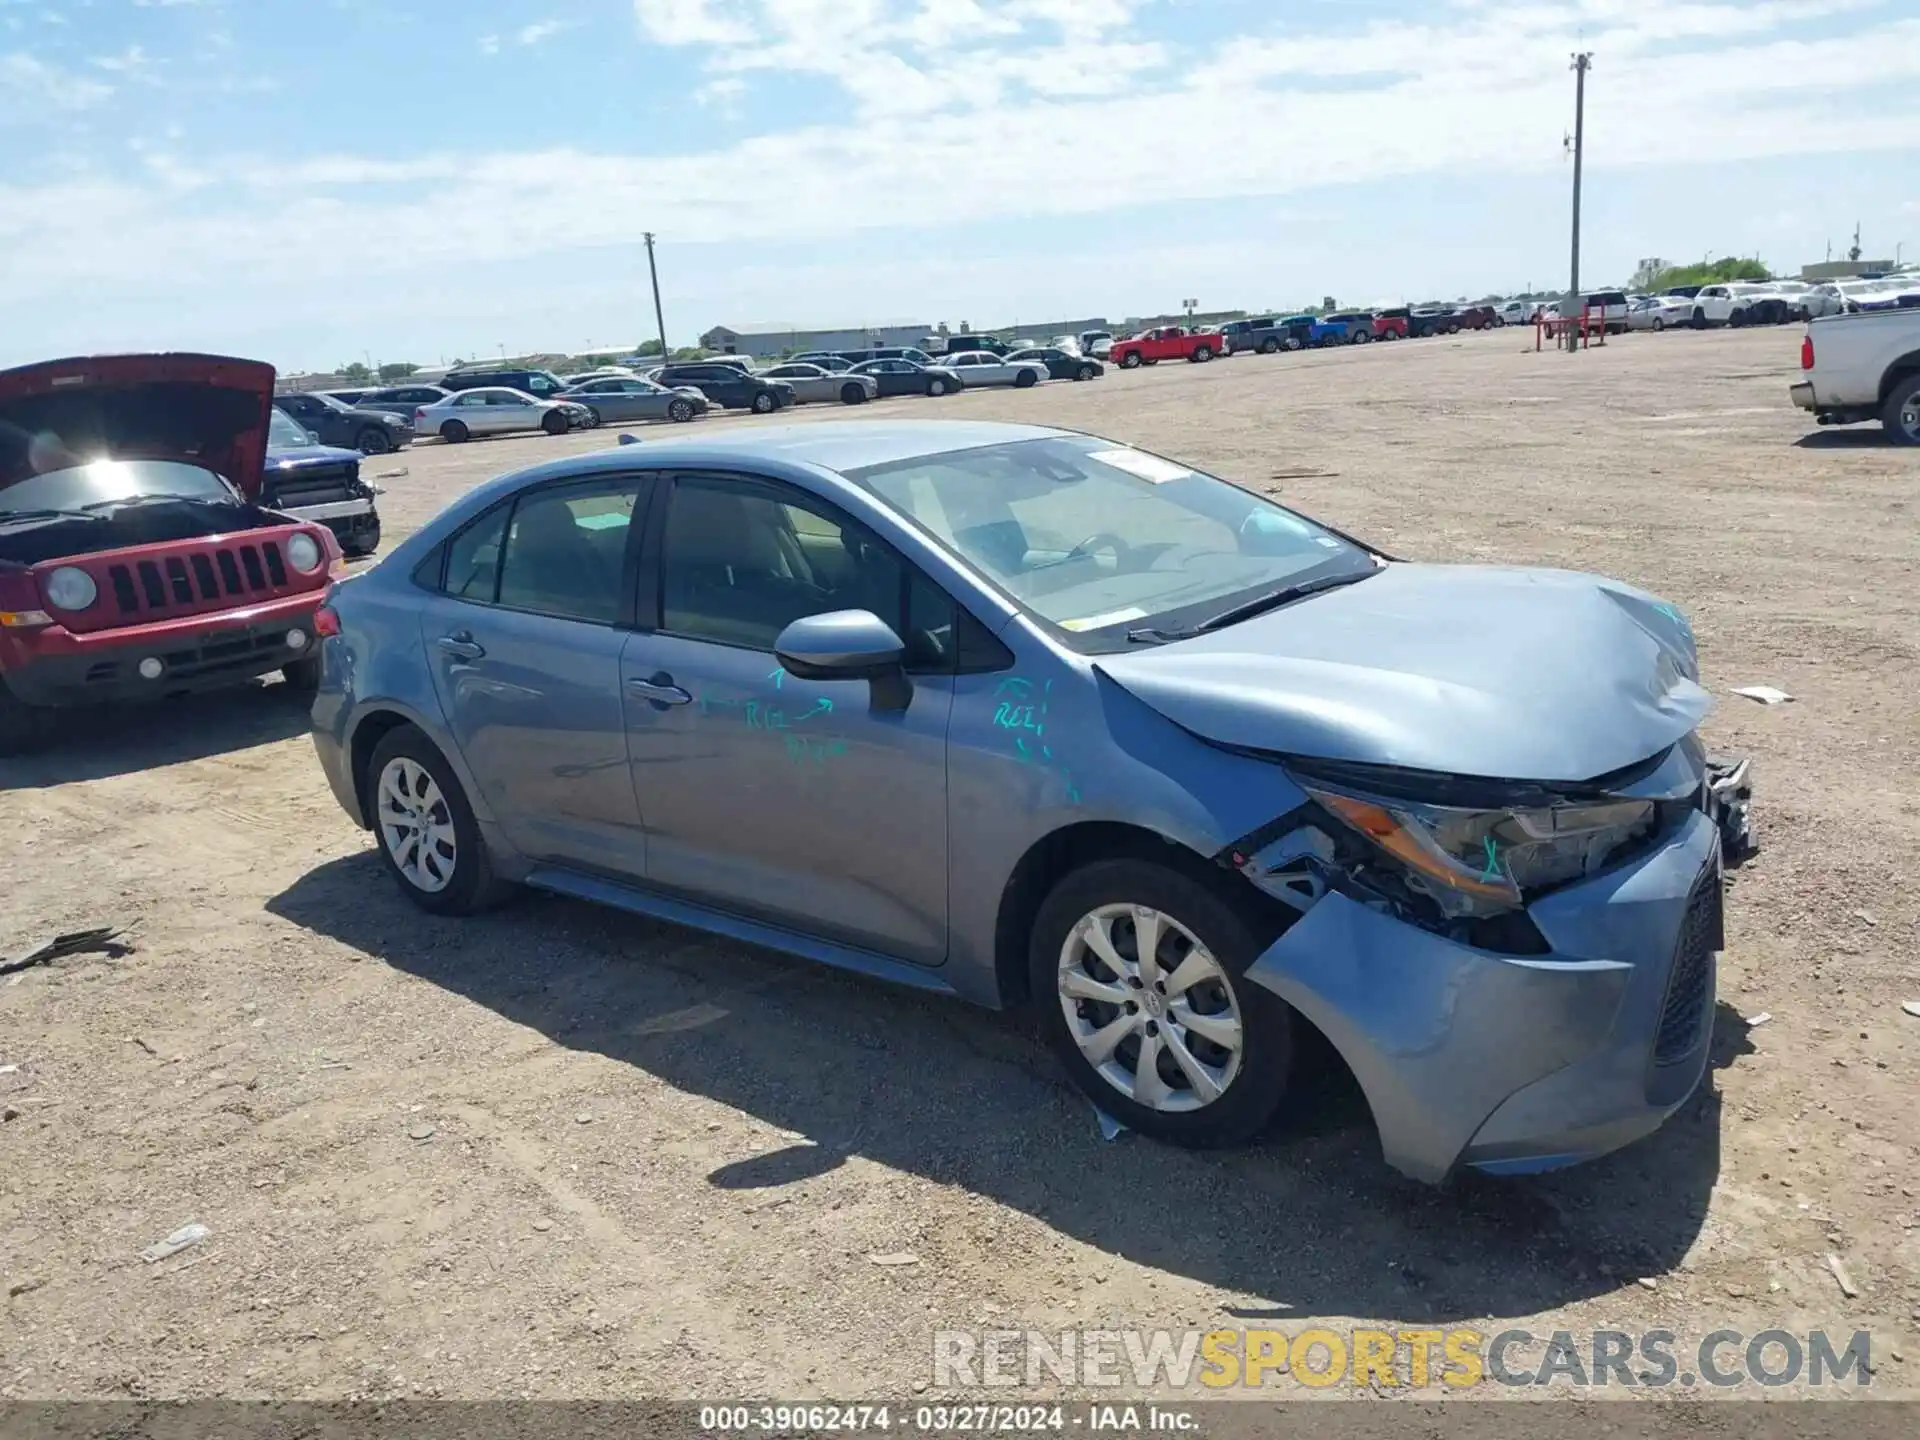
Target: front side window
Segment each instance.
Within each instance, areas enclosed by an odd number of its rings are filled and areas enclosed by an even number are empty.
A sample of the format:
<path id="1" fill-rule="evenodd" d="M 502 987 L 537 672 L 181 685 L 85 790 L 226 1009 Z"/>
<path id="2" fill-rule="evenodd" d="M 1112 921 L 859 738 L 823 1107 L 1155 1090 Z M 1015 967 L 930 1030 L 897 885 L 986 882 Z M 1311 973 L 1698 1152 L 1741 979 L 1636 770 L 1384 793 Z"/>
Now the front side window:
<path id="1" fill-rule="evenodd" d="M 949 596 L 908 567 L 893 550 L 823 502 L 795 491 L 770 489 L 722 478 L 686 477 L 676 483 L 665 526 L 660 565 L 662 630 L 681 636 L 770 652 L 782 630 L 796 619 L 839 610 L 866 609 L 896 628 L 906 645 L 908 669 L 948 669 L 953 647 L 954 606 Z"/>
<path id="2" fill-rule="evenodd" d="M 1073 436 L 1019 442 L 937 454 L 847 473 L 968 563 L 1017 603 L 1069 634 L 1107 631 L 1102 639 L 1124 644 L 1127 628 L 1194 619 L 1267 590 L 1338 573 L 1370 573 L 1374 564 L 1366 552 L 1267 499 L 1171 461 L 1101 439 Z"/>
<path id="3" fill-rule="evenodd" d="M 315 443 L 313 437 L 295 420 L 275 406 L 269 410 L 269 448 L 290 448 L 307 446 Z"/>

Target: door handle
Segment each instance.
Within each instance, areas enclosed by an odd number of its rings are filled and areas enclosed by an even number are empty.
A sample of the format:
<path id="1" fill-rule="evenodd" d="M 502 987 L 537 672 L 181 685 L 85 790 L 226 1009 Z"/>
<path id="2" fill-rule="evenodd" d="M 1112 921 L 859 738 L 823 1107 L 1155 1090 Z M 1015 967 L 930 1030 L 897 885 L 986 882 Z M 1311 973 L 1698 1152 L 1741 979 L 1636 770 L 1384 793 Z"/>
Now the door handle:
<path id="1" fill-rule="evenodd" d="M 447 654 L 463 659 L 476 660 L 485 656 L 485 648 L 474 641 L 469 632 L 460 631 L 440 638 L 436 641 L 437 647 Z"/>
<path id="2" fill-rule="evenodd" d="M 628 681 L 629 691 L 635 696 L 663 706 L 676 706 L 690 703 L 693 697 L 688 691 L 674 684 L 670 674 L 661 670 L 647 680 L 635 679 Z"/>

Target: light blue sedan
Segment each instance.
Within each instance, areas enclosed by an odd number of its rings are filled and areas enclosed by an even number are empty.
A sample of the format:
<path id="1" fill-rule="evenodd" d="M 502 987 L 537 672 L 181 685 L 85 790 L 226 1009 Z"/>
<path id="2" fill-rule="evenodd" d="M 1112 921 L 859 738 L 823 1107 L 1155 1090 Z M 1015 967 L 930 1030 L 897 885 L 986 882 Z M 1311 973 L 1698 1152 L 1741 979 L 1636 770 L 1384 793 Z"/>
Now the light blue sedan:
<path id="1" fill-rule="evenodd" d="M 821 424 L 631 446 L 527 469 L 479 487 L 329 599 L 314 733 L 330 786 L 411 899 L 434 913 L 477 913 L 520 884 L 593 900 L 991 1006 L 1033 1003 L 1071 1078 L 1105 1111 L 1137 1130 L 1185 1145 L 1233 1144 L 1257 1134 L 1286 1100 L 1302 1034 L 1316 1028 L 1349 1064 L 1370 1104 L 1388 1163 L 1432 1182 L 1463 1166 L 1514 1173 L 1600 1155 L 1651 1131 L 1691 1093 L 1706 1066 L 1720 937 L 1723 847 L 1744 841 L 1746 767 L 1708 763 L 1695 729 L 1708 708 L 1687 623 L 1673 607 L 1619 582 L 1569 572 L 1401 563 L 1251 492 L 1119 442 L 1034 426 L 923 422 Z"/>

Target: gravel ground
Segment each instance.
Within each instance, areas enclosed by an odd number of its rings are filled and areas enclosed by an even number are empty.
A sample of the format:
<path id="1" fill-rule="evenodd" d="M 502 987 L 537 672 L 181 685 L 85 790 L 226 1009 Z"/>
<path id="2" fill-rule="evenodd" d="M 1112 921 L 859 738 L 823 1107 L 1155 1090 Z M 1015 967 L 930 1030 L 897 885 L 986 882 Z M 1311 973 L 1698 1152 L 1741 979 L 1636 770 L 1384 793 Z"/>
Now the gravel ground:
<path id="1" fill-rule="evenodd" d="M 9 1396 L 901 1396 L 927 1383 L 935 1328 L 1391 1323 L 1565 1329 L 1872 1331 L 1875 1394 L 1920 1391 L 1920 1158 L 1916 934 L 1920 853 L 1920 729 L 1913 702 L 1920 593 L 1913 509 L 1920 459 L 1867 430 L 1813 433 L 1784 397 L 1797 331 L 1627 336 L 1585 356 L 1536 355 L 1517 332 L 1110 374 L 1099 382 L 887 402 L 860 412 L 1051 421 L 1108 434 L 1216 470 L 1409 557 L 1590 567 L 1642 584 L 1690 612 L 1718 704 L 1710 738 L 1758 757 L 1760 858 L 1737 873 L 1710 1082 L 1660 1134 L 1608 1160 L 1540 1180 L 1422 1190 L 1385 1171 L 1363 1106 L 1337 1073 L 1307 1088 L 1296 1117 L 1254 1149 L 1199 1156 L 1101 1136 L 1020 1019 L 966 1010 L 649 921 L 537 895 L 477 922 L 426 918 L 401 900 L 323 785 L 297 707 L 275 684 L 74 723 L 56 751 L 0 766 L 10 859 L 0 947 L 97 922 L 133 927 L 130 955 L 68 959 L 0 982 L 1 1394 Z M 375 463 L 393 538 L 487 475 L 614 442 L 606 431 L 419 448 Z M 140 1249 L 193 1220 L 212 1238 L 157 1265 Z M 1797 702 L 1767 709 L 1726 692 L 1757 681 L 1785 687 Z"/>

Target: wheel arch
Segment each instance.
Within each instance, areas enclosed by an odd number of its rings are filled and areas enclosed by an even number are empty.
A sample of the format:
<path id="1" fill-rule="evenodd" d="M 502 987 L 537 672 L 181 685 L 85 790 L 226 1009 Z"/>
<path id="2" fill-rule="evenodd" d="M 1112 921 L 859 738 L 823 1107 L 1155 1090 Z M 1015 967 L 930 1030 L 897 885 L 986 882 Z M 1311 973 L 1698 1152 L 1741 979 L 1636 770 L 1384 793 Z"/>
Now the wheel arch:
<path id="1" fill-rule="evenodd" d="M 1098 860 L 1139 859 L 1167 865 L 1211 885 L 1223 885 L 1234 879 L 1183 842 L 1158 831 L 1129 823 L 1103 820 L 1075 822 L 1048 833 L 1030 845 L 1013 867 L 1003 888 L 995 919 L 994 962 L 997 994 L 1002 1007 L 1016 1008 L 1031 999 L 1028 972 L 1029 937 L 1036 914 L 1056 883 L 1066 874 Z"/>
<path id="2" fill-rule="evenodd" d="M 1920 350 L 1914 350 L 1896 358 L 1885 369 L 1879 387 L 1879 401 L 1882 405 L 1890 398 L 1896 386 L 1904 380 L 1920 373 Z"/>

